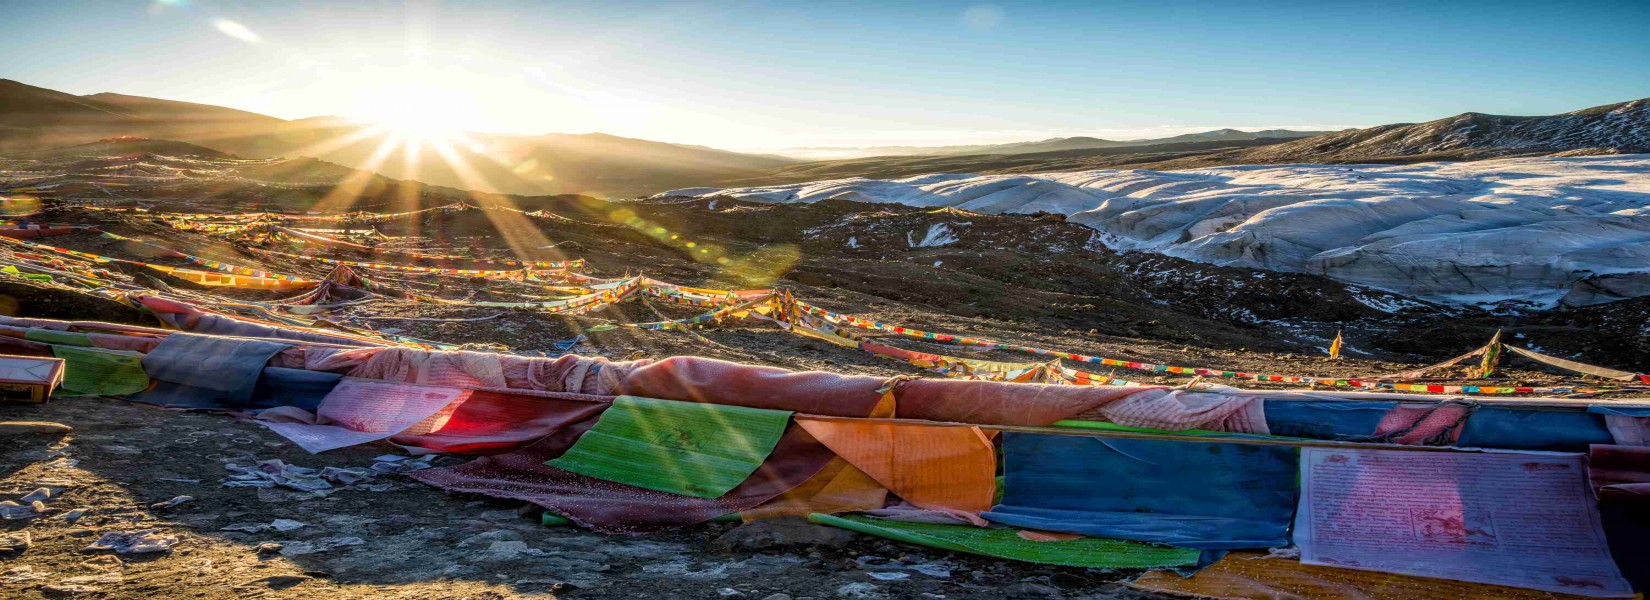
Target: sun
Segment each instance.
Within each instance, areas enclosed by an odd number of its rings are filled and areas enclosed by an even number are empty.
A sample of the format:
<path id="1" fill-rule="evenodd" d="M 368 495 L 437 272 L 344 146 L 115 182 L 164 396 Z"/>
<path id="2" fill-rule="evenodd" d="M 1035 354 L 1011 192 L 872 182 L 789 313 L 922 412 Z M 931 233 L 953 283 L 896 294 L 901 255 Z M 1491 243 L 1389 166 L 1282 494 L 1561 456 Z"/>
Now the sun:
<path id="1" fill-rule="evenodd" d="M 373 86 L 359 92 L 350 117 L 380 126 L 389 132 L 410 141 L 436 141 L 459 139 L 467 132 L 484 128 L 484 112 L 475 93 L 467 90 L 421 83 L 404 83 Z"/>

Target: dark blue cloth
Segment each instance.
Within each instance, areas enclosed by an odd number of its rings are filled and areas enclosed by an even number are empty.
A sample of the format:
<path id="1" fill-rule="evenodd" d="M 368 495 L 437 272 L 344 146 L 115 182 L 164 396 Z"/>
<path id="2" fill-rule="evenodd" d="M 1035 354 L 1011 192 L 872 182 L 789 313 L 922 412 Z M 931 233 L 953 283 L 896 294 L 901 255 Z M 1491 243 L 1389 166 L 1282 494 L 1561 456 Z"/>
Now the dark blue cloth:
<path id="1" fill-rule="evenodd" d="M 1615 407 L 1596 405 L 1588 406 L 1588 412 L 1597 414 L 1627 416 L 1634 417 L 1650 417 L 1650 407 Z"/>
<path id="2" fill-rule="evenodd" d="M 172 333 L 142 359 L 145 372 L 158 383 L 152 390 L 130 396 L 130 400 L 174 408 L 219 409 L 238 409 L 250 407 L 256 384 L 266 364 L 274 355 L 292 346 L 274 342 L 180 333 Z"/>
<path id="3" fill-rule="evenodd" d="M 266 367 L 257 383 L 252 401 L 253 407 L 268 408 L 280 406 L 293 406 L 315 413 L 322 400 L 343 378 L 341 374 L 276 367 Z"/>
<path id="4" fill-rule="evenodd" d="M 1524 450 L 1571 451 L 1586 452 L 1590 444 L 1611 444 L 1615 441 L 1607 428 L 1602 415 L 1578 410 L 1538 410 L 1495 407 L 1481 407 L 1468 417 L 1456 446 Z"/>
<path id="5" fill-rule="evenodd" d="M 1264 399 L 1263 404 L 1265 418 L 1270 434 L 1278 436 L 1331 440 L 1372 436 L 1387 413 L 1397 406 L 1397 402 L 1383 401 L 1305 401 Z"/>
<path id="6" fill-rule="evenodd" d="M 1005 478 L 1003 502 L 982 515 L 989 520 L 1012 526 L 1212 550 L 1286 546 L 1298 488 L 1298 453 L 1294 448 L 1248 444 L 1107 439 L 1090 437 L 1005 433 L 1003 440 Z"/>

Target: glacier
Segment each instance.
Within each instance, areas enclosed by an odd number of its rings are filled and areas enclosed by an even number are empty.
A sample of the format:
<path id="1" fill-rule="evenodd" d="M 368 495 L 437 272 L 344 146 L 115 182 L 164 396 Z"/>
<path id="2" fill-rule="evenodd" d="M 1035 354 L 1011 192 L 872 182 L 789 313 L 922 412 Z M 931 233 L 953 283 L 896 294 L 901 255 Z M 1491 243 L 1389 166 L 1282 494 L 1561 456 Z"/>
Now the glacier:
<path id="1" fill-rule="evenodd" d="M 1591 305 L 1650 294 L 1650 155 L 1524 158 L 1400 165 L 1246 165 L 1175 171 L 1105 170 L 1027 174 L 933 174 L 886 180 L 854 178 L 762 187 L 681 189 L 653 196 L 715 198 L 774 203 L 808 203 L 829 199 L 953 208 L 988 214 L 1050 212 L 1103 232 L 1102 241 L 1113 250 L 1155 252 L 1203 263 L 1307 273 L 1432 300 L 1459 303 L 1524 302 L 1538 307 Z"/>

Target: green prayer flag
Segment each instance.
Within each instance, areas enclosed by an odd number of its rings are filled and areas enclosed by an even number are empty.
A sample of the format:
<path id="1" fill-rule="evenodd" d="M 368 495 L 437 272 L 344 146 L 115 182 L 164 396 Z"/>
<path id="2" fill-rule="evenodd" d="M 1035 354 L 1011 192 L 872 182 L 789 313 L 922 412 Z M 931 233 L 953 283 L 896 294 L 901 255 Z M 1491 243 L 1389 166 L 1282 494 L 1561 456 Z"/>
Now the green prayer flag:
<path id="1" fill-rule="evenodd" d="M 1033 541 L 1019 537 L 1019 529 L 997 527 L 985 528 L 968 525 L 953 525 L 896 521 L 857 515 L 837 516 L 813 513 L 808 519 L 813 523 L 833 526 L 898 541 L 954 551 L 1043 564 L 1108 569 L 1149 569 L 1184 566 L 1197 563 L 1201 555 L 1201 550 L 1162 546 L 1122 540 L 1086 537 L 1062 541 Z"/>
<path id="2" fill-rule="evenodd" d="M 40 281 L 52 281 L 53 279 L 50 275 L 25 273 L 13 265 L 9 265 L 3 268 L 0 268 L 0 272 L 18 275 L 31 280 Z"/>
<path id="3" fill-rule="evenodd" d="M 31 329 L 26 332 L 24 337 L 28 340 L 56 345 L 61 345 L 87 347 L 92 346 L 89 335 L 82 333 L 41 329 Z"/>
<path id="4" fill-rule="evenodd" d="M 143 354 L 138 352 L 59 345 L 53 345 L 54 356 L 65 360 L 65 374 L 60 389 L 66 395 L 92 396 L 101 395 L 119 396 L 144 391 L 151 382 L 142 365 Z"/>
<path id="5" fill-rule="evenodd" d="M 749 477 L 764 461 L 784 432 L 792 412 L 722 405 L 619 396 L 594 425 L 562 456 L 544 464 L 587 476 L 653 490 L 702 498 L 720 497 Z"/>

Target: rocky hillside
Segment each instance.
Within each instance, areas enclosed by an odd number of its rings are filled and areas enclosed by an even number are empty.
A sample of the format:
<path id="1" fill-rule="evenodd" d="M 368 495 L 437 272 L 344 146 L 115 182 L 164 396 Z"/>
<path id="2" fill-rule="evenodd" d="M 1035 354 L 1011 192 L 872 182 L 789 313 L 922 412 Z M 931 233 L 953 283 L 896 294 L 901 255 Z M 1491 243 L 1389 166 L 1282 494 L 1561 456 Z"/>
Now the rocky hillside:
<path id="1" fill-rule="evenodd" d="M 1650 99 L 1641 99 L 1550 116 L 1530 117 L 1468 113 L 1418 124 L 1398 124 L 1334 133 L 1247 151 L 1241 156 L 1244 163 L 1322 162 L 1379 162 L 1482 158 L 1563 153 L 1622 154 L 1650 152 Z"/>

